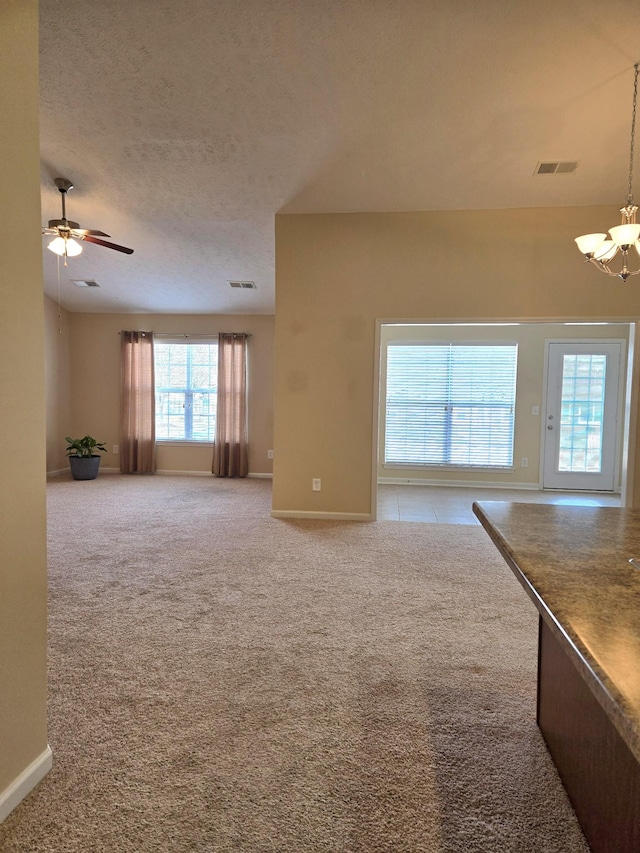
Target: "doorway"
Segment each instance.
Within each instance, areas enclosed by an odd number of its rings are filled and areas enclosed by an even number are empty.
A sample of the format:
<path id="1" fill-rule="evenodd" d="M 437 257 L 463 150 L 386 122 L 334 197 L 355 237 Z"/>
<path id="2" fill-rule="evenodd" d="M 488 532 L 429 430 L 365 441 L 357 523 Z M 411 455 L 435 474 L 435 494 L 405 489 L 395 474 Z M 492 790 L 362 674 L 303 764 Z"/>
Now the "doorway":
<path id="1" fill-rule="evenodd" d="M 621 432 L 619 417 L 621 410 L 624 340 L 551 341 L 547 342 L 546 367 L 546 390 L 543 417 L 542 486 L 546 489 L 613 491 L 616 487 Z"/>
<path id="2" fill-rule="evenodd" d="M 634 448 L 634 409 L 637 404 L 632 364 L 638 360 L 635 350 L 636 324 L 622 321 L 478 321 L 438 322 L 384 319 L 376 322 L 376 349 L 379 369 L 375 373 L 372 485 L 372 517 L 376 518 L 378 486 L 407 484 L 434 487 L 512 489 L 514 495 L 523 489 L 530 489 L 542 499 L 541 490 L 548 489 L 556 493 L 576 491 L 576 499 L 588 499 L 586 492 L 593 489 L 602 494 L 621 492 L 618 505 L 624 506 L 629 503 L 633 487 L 633 468 L 627 470 L 627 461 Z M 519 344 L 515 439 L 512 469 L 503 473 L 491 471 L 470 471 L 410 466 L 396 467 L 386 464 L 383 451 L 385 439 L 386 358 L 385 347 L 390 340 L 430 341 L 457 340 L 463 338 L 476 342 L 488 340 L 516 340 Z M 618 379 L 605 375 L 605 384 L 617 391 L 615 423 L 612 434 L 608 421 L 605 425 L 606 436 L 614 435 L 613 456 L 610 443 L 605 445 L 605 464 L 613 457 L 613 479 L 599 486 L 589 471 L 581 484 L 565 485 L 567 478 L 562 477 L 562 485 L 551 485 L 544 481 L 544 447 L 547 430 L 547 342 L 559 343 L 616 344 L 616 349 L 608 365 L 617 364 Z M 577 457 L 574 447 L 574 468 Z"/>

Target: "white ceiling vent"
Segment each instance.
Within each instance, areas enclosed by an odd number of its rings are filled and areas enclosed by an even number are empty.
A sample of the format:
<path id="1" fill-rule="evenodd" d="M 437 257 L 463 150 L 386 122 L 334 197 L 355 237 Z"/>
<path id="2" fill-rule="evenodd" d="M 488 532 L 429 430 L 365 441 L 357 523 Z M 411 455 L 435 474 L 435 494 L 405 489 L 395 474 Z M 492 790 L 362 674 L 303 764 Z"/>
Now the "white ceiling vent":
<path id="1" fill-rule="evenodd" d="M 255 282 L 251 281 L 244 281 L 238 280 L 236 281 L 228 281 L 229 285 L 234 288 L 251 289 L 256 289 Z"/>
<path id="2" fill-rule="evenodd" d="M 98 287 L 100 286 L 97 281 L 93 280 L 71 280 L 73 284 L 79 287 Z"/>
<path id="3" fill-rule="evenodd" d="M 575 172 L 578 165 L 577 161 L 547 161 L 538 163 L 533 175 L 564 174 L 571 174 Z"/>

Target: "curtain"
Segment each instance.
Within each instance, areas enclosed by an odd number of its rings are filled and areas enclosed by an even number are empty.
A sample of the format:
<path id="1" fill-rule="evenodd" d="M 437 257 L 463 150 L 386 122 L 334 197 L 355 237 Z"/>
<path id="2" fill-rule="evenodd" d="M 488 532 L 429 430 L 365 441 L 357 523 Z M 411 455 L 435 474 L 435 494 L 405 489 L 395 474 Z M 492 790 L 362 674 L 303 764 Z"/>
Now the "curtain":
<path id="1" fill-rule="evenodd" d="M 153 473 L 156 469 L 155 438 L 155 402 L 153 340 L 153 332 L 122 331 L 121 336 L 121 425 L 120 448 L 120 469 L 122 473 Z"/>
<path id="2" fill-rule="evenodd" d="M 248 472 L 246 393 L 247 388 L 246 373 L 247 334 L 220 333 L 219 338 L 217 405 L 216 426 L 212 471 L 217 477 L 245 477 Z"/>

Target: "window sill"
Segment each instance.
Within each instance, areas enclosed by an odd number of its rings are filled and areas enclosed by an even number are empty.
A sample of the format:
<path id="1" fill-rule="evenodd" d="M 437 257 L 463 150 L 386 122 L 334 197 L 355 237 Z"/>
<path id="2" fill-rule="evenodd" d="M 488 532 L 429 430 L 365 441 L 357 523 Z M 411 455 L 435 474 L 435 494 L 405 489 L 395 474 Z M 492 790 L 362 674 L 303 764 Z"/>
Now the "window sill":
<path id="1" fill-rule="evenodd" d="M 489 466 L 461 465 L 424 465 L 401 463 L 382 463 L 383 469 L 415 471 L 433 471 L 437 472 L 444 471 L 482 472 L 488 471 L 490 472 L 511 473 L 515 472 L 515 466 Z"/>
<path id="2" fill-rule="evenodd" d="M 213 447 L 214 443 L 212 441 L 190 440 L 168 439 L 156 439 L 156 445 L 163 446 L 178 446 L 182 447 L 186 446 L 201 447 Z"/>

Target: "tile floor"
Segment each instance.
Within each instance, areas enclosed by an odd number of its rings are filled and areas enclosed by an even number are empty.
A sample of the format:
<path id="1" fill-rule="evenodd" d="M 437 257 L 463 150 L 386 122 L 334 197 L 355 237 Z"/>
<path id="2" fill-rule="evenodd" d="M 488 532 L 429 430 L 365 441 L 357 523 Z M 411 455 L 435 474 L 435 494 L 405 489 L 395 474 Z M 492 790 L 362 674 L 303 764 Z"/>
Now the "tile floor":
<path id="1" fill-rule="evenodd" d="M 379 484 L 378 489 L 378 520 L 412 521 L 431 523 L 466 524 L 479 524 L 471 509 L 473 501 L 497 501 L 547 503 L 570 505 L 603 506 L 620 506 L 620 498 L 618 494 L 528 490 L 473 488 Z"/>

